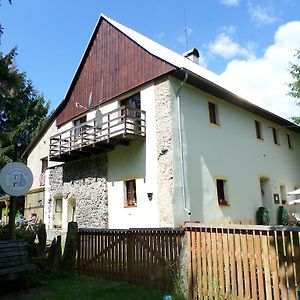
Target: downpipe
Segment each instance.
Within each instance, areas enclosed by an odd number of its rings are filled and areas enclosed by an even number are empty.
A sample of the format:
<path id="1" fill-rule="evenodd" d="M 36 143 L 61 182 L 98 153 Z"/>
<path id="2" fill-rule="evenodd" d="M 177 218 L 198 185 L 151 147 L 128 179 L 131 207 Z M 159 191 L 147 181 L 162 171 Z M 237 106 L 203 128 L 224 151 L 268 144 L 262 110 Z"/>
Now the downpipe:
<path id="1" fill-rule="evenodd" d="M 189 215 L 191 215 L 191 211 L 189 210 L 187 206 L 186 191 L 184 173 L 185 175 L 185 169 L 183 153 L 182 131 L 181 108 L 180 93 L 180 92 L 183 86 L 186 82 L 188 78 L 188 73 L 186 70 L 184 80 L 182 81 L 180 86 L 176 94 L 177 104 L 178 124 L 179 140 L 180 164 L 180 168 L 181 182 L 182 186 L 181 187 L 181 191 L 183 202 L 184 211 Z"/>

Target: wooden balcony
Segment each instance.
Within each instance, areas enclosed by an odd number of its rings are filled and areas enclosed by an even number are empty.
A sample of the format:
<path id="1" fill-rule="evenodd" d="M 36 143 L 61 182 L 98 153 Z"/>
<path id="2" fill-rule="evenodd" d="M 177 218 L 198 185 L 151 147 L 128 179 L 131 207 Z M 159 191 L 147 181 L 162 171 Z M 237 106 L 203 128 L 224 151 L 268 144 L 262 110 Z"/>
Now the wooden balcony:
<path id="1" fill-rule="evenodd" d="M 49 157 L 51 161 L 60 161 L 65 162 L 78 159 L 96 153 L 105 152 L 113 150 L 115 146 L 120 144 L 127 145 L 133 140 L 138 139 L 144 139 L 146 131 L 145 116 L 145 111 L 133 108 L 122 106 L 122 107 L 100 116 L 99 115 L 95 118 L 72 128 L 59 133 L 50 138 L 50 150 Z"/>

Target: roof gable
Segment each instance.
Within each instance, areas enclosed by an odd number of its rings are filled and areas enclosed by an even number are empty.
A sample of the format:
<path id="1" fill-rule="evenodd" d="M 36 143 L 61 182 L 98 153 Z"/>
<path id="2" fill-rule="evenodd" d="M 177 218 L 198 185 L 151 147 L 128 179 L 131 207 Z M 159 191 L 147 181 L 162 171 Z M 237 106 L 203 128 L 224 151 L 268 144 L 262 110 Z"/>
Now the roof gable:
<path id="1" fill-rule="evenodd" d="M 72 119 L 86 110 L 86 108 L 76 106 L 76 102 L 87 108 L 89 96 L 92 92 L 93 105 L 98 105 L 123 93 L 153 79 L 176 69 L 172 64 L 166 62 L 150 53 L 114 26 L 102 16 L 101 16 L 84 55 L 65 98 L 63 109 L 58 113 L 57 122 L 58 126 Z"/>

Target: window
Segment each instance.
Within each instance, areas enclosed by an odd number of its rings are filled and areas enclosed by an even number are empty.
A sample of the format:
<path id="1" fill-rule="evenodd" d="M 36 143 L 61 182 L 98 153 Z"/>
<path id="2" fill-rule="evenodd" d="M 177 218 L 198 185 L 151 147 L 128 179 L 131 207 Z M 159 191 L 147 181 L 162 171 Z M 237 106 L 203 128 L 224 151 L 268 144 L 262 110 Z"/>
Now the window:
<path id="1" fill-rule="evenodd" d="M 136 188 L 136 181 L 134 178 L 133 180 L 129 180 L 125 181 L 125 207 L 133 207 L 137 206 Z"/>
<path id="2" fill-rule="evenodd" d="M 256 120 L 255 121 L 255 126 L 256 134 L 256 138 L 261 140 L 263 139 L 262 134 L 261 122 L 260 122 Z"/>
<path id="3" fill-rule="evenodd" d="M 209 116 L 209 121 L 212 125 L 213 124 L 219 125 L 218 113 L 217 104 L 210 102 L 208 102 Z"/>
<path id="4" fill-rule="evenodd" d="M 56 199 L 55 204 L 55 213 L 62 213 L 62 199 Z"/>
<path id="5" fill-rule="evenodd" d="M 272 131 L 274 144 L 279 145 L 279 142 L 277 130 L 276 128 L 272 127 Z"/>
<path id="6" fill-rule="evenodd" d="M 287 135 L 287 141 L 289 149 L 293 149 L 292 143 L 291 136 L 288 132 Z"/>
<path id="7" fill-rule="evenodd" d="M 74 122 L 74 138 L 78 138 L 82 132 L 83 131 L 83 127 L 80 125 L 86 122 L 86 116 L 84 116 L 80 118 L 75 120 L 74 120 L 73 124 Z"/>
<path id="8" fill-rule="evenodd" d="M 286 204 L 287 198 L 286 190 L 284 185 L 280 185 L 280 192 L 281 202 L 282 204 Z"/>
<path id="9" fill-rule="evenodd" d="M 121 100 L 120 104 L 121 106 L 125 106 L 136 109 L 141 109 L 140 93 L 138 93 L 131 96 L 129 97 L 122 100 Z"/>
<path id="10" fill-rule="evenodd" d="M 41 167 L 41 173 L 45 173 L 46 170 L 48 166 L 48 157 L 44 157 L 46 158 L 42 158 L 41 161 L 42 166 Z"/>
<path id="11" fill-rule="evenodd" d="M 45 172 L 48 166 L 48 158 L 46 157 L 41 159 L 41 173 L 39 178 L 40 186 L 44 186 L 45 184 Z"/>
<path id="12" fill-rule="evenodd" d="M 139 111 L 141 108 L 140 93 L 138 93 L 131 96 L 120 101 L 120 105 L 122 106 L 126 106 L 126 109 L 122 110 L 122 115 L 126 115 L 128 117 L 140 119 L 141 115 Z"/>
<path id="13" fill-rule="evenodd" d="M 219 205 L 228 205 L 228 203 L 226 195 L 226 180 L 220 179 L 216 179 L 217 194 L 218 200 Z"/>

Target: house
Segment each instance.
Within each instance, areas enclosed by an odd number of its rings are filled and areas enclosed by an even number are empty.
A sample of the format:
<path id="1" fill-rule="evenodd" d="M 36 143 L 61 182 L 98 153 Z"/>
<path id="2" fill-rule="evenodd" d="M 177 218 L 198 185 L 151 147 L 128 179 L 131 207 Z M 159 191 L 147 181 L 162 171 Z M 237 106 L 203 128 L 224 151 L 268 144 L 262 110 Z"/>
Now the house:
<path id="1" fill-rule="evenodd" d="M 142 227 L 166 227 L 180 225 L 189 220 L 211 223 L 233 223 L 254 224 L 257 207 L 264 206 L 269 209 L 272 223 L 276 223 L 277 208 L 287 201 L 287 192 L 300 187 L 300 128 L 289 121 L 259 107 L 233 93 L 221 82 L 219 77 L 198 64 L 199 53 L 195 48 L 182 56 L 105 16 L 101 15 L 64 99 L 24 154 L 34 176 L 34 184 L 26 199 L 27 213 L 34 211 L 36 207 L 43 207 L 42 217 L 48 230 L 66 230 L 68 221 L 76 220 L 80 227 L 100 227 L 119 228 Z"/>

